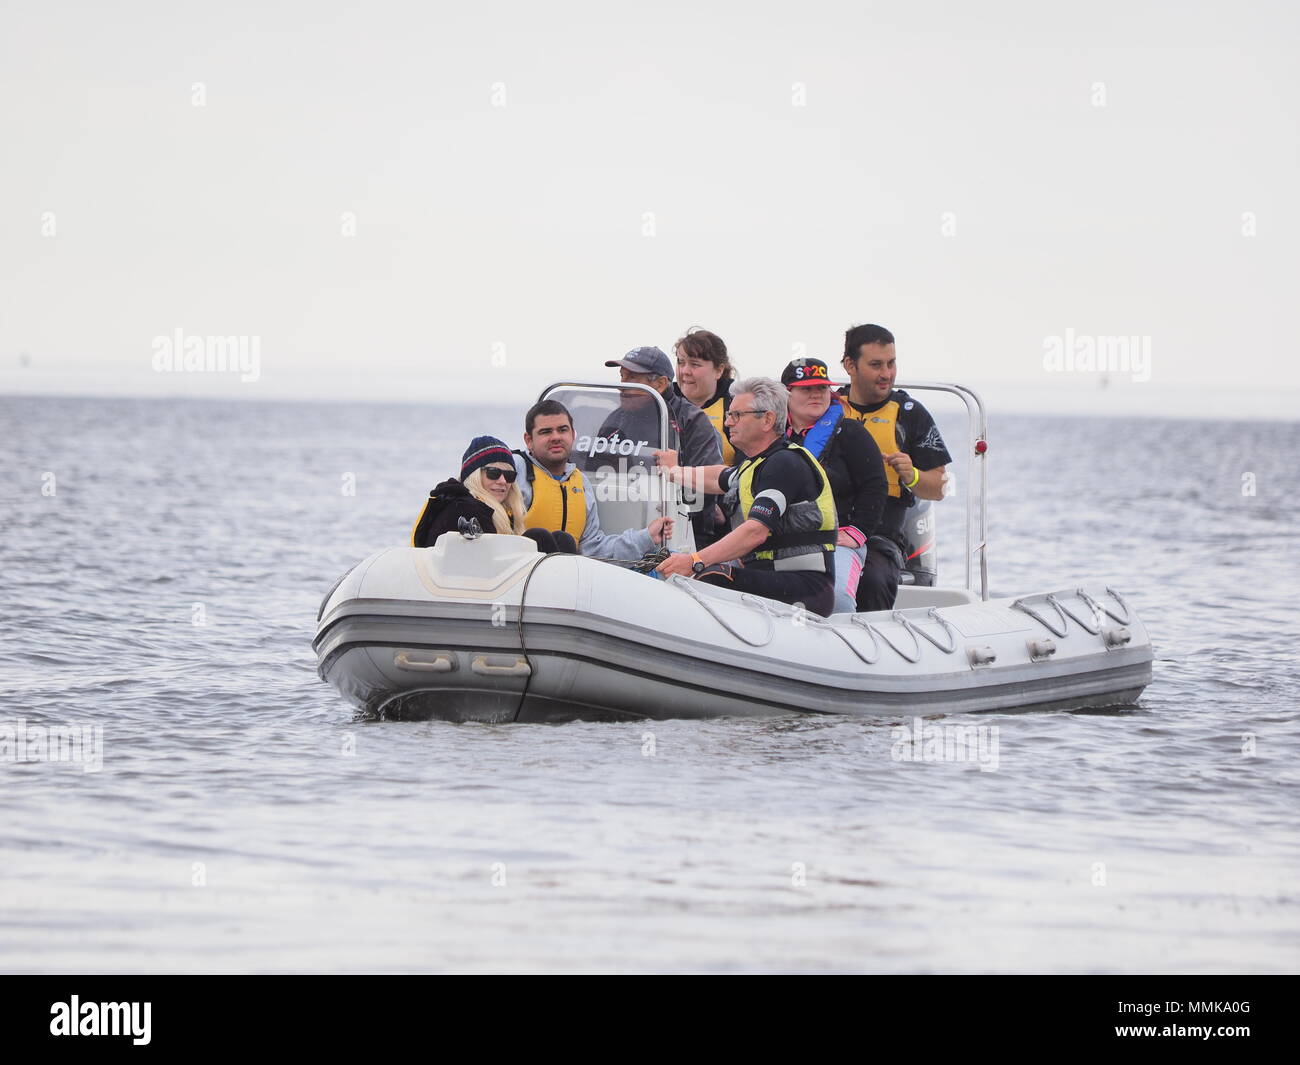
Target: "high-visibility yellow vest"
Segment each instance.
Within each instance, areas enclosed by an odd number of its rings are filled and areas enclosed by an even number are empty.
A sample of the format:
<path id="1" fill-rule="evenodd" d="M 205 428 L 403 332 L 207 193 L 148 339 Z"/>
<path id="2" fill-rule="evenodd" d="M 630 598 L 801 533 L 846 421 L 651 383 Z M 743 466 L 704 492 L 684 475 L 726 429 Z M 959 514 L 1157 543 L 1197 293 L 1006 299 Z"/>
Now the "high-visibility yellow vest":
<path id="1" fill-rule="evenodd" d="M 834 553 L 838 534 L 837 516 L 829 479 L 813 455 L 800 445 L 788 443 L 785 448 L 801 455 L 813 470 L 820 488 L 816 500 L 807 500 L 790 504 L 782 518 L 780 531 L 772 534 L 754 554 L 755 559 L 772 561 L 774 569 L 811 569 L 815 560 L 817 568 L 824 568 L 824 563 L 813 553 L 793 549 L 817 545 L 823 552 Z M 747 515 L 754 501 L 753 480 L 758 469 L 770 455 L 754 459 L 746 459 L 737 472 L 741 516 Z"/>
<path id="2" fill-rule="evenodd" d="M 861 422 L 876 442 L 883 457 L 900 451 L 897 435 L 897 423 L 900 406 L 896 400 L 889 400 L 878 410 L 866 413 L 857 410 L 844 395 L 836 395 L 844 409 L 845 416 Z M 884 466 L 890 496 L 896 498 L 902 496 L 897 472 L 886 462 Z"/>
<path id="3" fill-rule="evenodd" d="M 723 464 L 729 467 L 736 464 L 736 453 L 724 430 L 726 409 L 729 405 L 730 397 L 729 393 L 717 396 L 702 409 L 709 419 L 720 438 Z"/>
<path id="4" fill-rule="evenodd" d="M 586 487 L 581 470 L 573 470 L 565 480 L 560 481 L 543 469 L 538 477 L 538 468 L 530 456 L 524 456 L 528 481 L 532 490 L 532 501 L 525 515 L 525 528 L 539 528 L 555 532 L 567 532 L 577 541 L 581 540 L 587 521 Z"/>

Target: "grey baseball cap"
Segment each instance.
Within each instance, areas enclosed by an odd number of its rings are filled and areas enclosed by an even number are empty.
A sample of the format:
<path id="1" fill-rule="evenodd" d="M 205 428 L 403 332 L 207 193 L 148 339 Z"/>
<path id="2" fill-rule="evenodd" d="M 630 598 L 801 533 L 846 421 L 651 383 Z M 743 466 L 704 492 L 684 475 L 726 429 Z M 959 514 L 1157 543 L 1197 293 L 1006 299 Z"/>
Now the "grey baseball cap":
<path id="1" fill-rule="evenodd" d="M 611 360 L 604 363 L 608 367 L 622 367 L 634 373 L 652 373 L 658 376 L 665 376 L 671 381 L 674 377 L 674 367 L 667 355 L 658 346 L 646 346 L 631 350 L 620 360 Z"/>

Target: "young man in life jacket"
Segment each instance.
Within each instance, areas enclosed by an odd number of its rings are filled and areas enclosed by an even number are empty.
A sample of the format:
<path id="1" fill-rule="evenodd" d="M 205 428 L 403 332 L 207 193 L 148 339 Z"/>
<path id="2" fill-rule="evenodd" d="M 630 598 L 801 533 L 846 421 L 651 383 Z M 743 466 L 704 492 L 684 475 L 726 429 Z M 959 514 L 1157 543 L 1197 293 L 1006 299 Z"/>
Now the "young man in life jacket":
<path id="1" fill-rule="evenodd" d="M 556 400 L 543 400 L 527 411 L 524 438 L 526 452 L 513 452 L 525 511 L 524 526 L 571 534 L 577 542 L 580 554 L 600 558 L 637 559 L 650 552 L 672 532 L 672 519 L 665 517 L 656 518 L 646 529 L 635 529 L 617 534 L 607 534 L 601 529 L 595 494 L 584 481 L 583 474 L 570 459 L 575 440 L 572 418 L 567 408 Z"/>
<path id="2" fill-rule="evenodd" d="M 917 499 L 943 499 L 947 465 L 952 460 L 932 416 L 920 402 L 894 387 L 897 370 L 894 335 L 882 326 L 869 324 L 852 327 L 846 333 L 842 364 L 851 382 L 836 395 L 847 417 L 861 422 L 875 440 L 884 458 L 888 495 L 876 538 L 869 542 L 867 556 L 857 589 L 857 604 L 860 611 L 892 609 L 907 547 L 902 531 L 906 509 Z"/>
<path id="3" fill-rule="evenodd" d="M 786 439 L 787 390 L 777 382 L 766 378 L 747 378 L 738 384 L 726 417 L 732 444 L 745 459 L 736 466 L 680 467 L 673 451 L 658 451 L 656 458 L 673 479 L 708 492 L 735 494 L 742 522 L 730 534 L 692 554 L 672 554 L 656 570 L 664 577 L 681 574 L 790 604 L 803 604 L 809 611 L 828 617 L 834 608 L 834 555 L 839 533 L 832 488 L 824 470 L 806 449 Z"/>

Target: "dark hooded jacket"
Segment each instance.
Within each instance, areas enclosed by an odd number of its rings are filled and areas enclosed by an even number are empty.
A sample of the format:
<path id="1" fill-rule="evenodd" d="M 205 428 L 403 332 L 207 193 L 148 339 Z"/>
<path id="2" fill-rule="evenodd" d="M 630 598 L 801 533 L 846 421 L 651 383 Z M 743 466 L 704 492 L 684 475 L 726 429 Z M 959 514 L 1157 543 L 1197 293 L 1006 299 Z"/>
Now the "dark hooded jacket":
<path id="1" fill-rule="evenodd" d="M 496 531 L 492 508 L 473 496 L 458 479 L 450 479 L 439 484 L 433 489 L 413 532 L 412 545 L 416 547 L 431 547 L 442 533 L 458 531 L 460 518 L 476 518 L 483 533 L 492 533 Z"/>

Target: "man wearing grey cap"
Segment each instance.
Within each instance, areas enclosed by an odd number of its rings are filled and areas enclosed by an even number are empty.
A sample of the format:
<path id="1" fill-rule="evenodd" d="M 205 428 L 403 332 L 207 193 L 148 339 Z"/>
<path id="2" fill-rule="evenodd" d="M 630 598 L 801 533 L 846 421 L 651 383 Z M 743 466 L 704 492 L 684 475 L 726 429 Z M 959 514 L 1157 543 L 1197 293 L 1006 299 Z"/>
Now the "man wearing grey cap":
<path id="1" fill-rule="evenodd" d="M 671 389 L 674 372 L 673 363 L 661 349 L 655 346 L 644 346 L 630 350 L 622 359 L 606 361 L 606 367 L 619 367 L 621 382 L 645 384 L 659 392 L 667 407 L 669 422 L 668 439 L 657 448 L 678 451 L 682 465 L 693 466 L 722 465 L 721 442 L 707 413 Z M 620 407 L 602 426 L 597 435 L 603 437 L 617 435 L 622 438 L 656 440 L 658 413 L 652 398 L 639 390 L 627 390 L 623 395 Z M 712 521 L 716 497 L 707 496 L 698 501 L 701 509 L 692 508 L 692 523 L 697 543 L 711 542 L 716 536 Z"/>

